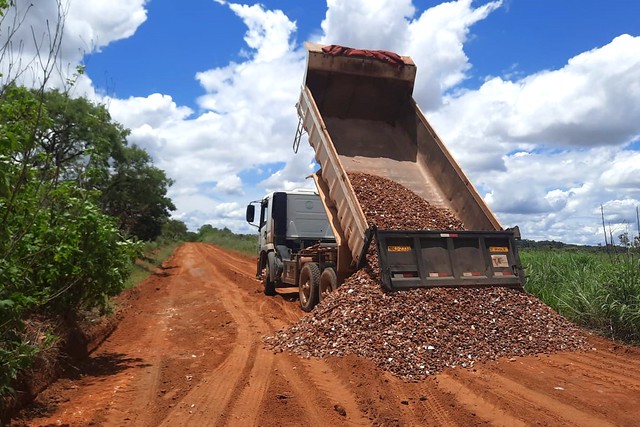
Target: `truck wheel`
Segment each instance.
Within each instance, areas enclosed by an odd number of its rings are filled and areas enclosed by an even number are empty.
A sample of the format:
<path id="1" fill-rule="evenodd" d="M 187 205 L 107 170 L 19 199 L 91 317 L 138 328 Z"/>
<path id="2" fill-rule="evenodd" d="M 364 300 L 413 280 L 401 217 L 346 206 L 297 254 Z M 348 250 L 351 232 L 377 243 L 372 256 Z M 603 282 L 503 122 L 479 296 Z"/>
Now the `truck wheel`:
<path id="1" fill-rule="evenodd" d="M 304 265 L 300 273 L 299 286 L 299 303 L 303 311 L 310 312 L 318 302 L 318 292 L 321 274 L 318 264 L 310 262 Z"/>
<path id="2" fill-rule="evenodd" d="M 335 291 L 337 288 L 337 276 L 334 268 L 330 267 L 326 267 L 323 271 L 320 277 L 319 294 L 319 302 L 323 301 L 329 293 Z"/>
<path id="3" fill-rule="evenodd" d="M 268 296 L 272 296 L 276 295 L 275 284 L 275 282 L 270 280 L 270 268 L 267 260 L 267 263 L 264 270 L 263 271 L 263 284 L 264 288 L 263 290 L 264 294 Z"/>

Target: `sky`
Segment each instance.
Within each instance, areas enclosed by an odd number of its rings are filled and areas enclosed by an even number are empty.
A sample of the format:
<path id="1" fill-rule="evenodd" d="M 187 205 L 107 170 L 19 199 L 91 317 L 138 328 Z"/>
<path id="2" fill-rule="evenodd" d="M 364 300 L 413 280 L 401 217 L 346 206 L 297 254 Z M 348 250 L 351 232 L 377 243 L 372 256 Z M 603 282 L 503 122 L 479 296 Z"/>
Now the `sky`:
<path id="1" fill-rule="evenodd" d="M 523 238 L 595 245 L 604 243 L 601 212 L 603 208 L 607 234 L 638 234 L 636 210 L 640 202 L 640 3 L 636 0 L 461 0 L 446 2 L 431 0 L 359 0 L 231 2 L 220 0 L 91 0 L 63 0 L 64 30 L 58 62 L 61 73 L 72 73 L 77 65 L 84 64 L 87 72 L 78 77 L 72 93 L 106 105 L 114 119 L 131 130 L 128 143 L 144 147 L 175 182 L 168 193 L 178 209 L 172 214 L 195 231 L 205 223 L 243 233 L 255 232 L 244 220 L 246 203 L 262 198 L 267 192 L 313 186 L 306 177 L 315 170 L 313 153 L 304 139 L 298 154 L 293 153 L 292 144 L 298 119 L 295 108 L 305 70 L 305 41 L 393 51 L 412 57 L 418 68 L 413 97 L 504 228 L 519 225 Z M 56 0 L 17 1 L 17 12 L 24 22 L 13 37 L 12 55 L 4 58 L 0 67 L 7 77 L 7 57 L 27 65 L 36 52 L 34 41 L 47 42 L 47 23 L 56 22 Z M 0 44 L 7 39 L 13 11 L 0 23 Z M 61 87 L 68 76 L 55 75 L 47 84 Z"/>

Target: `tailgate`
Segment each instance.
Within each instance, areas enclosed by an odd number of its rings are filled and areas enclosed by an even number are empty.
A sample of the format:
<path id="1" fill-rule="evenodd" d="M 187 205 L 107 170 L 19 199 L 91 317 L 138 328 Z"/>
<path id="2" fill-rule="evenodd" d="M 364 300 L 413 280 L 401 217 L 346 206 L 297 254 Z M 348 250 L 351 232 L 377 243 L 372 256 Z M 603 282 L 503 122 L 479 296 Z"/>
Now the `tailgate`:
<path id="1" fill-rule="evenodd" d="M 472 287 L 491 286 L 522 288 L 524 284 L 524 276 L 517 251 L 513 231 L 478 232 L 470 231 L 401 231 L 377 230 L 376 237 L 378 251 L 381 279 L 386 289 L 393 290 L 421 287 L 455 287 L 468 286 Z"/>

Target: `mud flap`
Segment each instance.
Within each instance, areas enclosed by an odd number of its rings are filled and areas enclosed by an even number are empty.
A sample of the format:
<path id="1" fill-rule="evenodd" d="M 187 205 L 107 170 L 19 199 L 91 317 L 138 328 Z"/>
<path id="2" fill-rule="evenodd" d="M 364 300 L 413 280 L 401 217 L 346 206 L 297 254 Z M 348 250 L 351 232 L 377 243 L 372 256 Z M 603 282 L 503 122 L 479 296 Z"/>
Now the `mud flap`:
<path id="1" fill-rule="evenodd" d="M 411 231 L 377 230 L 375 234 L 379 258 L 381 281 L 387 290 L 395 290 L 422 287 L 473 287 L 494 286 L 522 288 L 524 284 L 524 275 L 518 254 L 513 231 L 478 232 L 472 231 Z"/>

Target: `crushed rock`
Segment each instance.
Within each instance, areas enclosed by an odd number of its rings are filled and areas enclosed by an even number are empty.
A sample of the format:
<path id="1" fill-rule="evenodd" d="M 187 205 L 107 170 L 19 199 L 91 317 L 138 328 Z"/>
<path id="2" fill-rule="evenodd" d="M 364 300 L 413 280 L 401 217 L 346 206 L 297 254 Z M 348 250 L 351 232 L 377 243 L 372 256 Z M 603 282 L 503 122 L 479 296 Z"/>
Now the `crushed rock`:
<path id="1" fill-rule="evenodd" d="M 488 288 L 422 288 L 393 292 L 385 291 L 379 281 L 377 256 L 370 250 L 367 266 L 353 274 L 334 292 L 326 297 L 321 304 L 294 324 L 265 339 L 266 346 L 275 351 L 289 351 L 307 357 L 341 356 L 353 354 L 371 359 L 383 369 L 407 380 L 418 380 L 449 367 L 472 367 L 477 362 L 500 358 L 552 353 L 590 348 L 581 330 L 531 294 L 524 291 L 498 287 Z M 399 184 L 381 177 L 362 173 L 350 173 L 349 177 L 369 223 L 384 229 L 424 229 L 463 230 L 464 226 L 451 211 L 435 207 Z"/>

